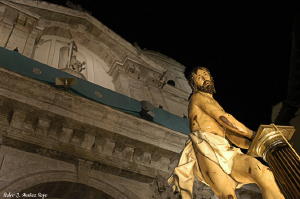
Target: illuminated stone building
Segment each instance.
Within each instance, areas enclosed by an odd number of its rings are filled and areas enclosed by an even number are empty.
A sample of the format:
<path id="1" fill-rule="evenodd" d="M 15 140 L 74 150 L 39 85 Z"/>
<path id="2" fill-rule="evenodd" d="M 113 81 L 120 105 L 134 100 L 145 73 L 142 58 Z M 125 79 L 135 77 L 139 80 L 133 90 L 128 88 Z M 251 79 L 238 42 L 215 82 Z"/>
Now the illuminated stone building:
<path id="1" fill-rule="evenodd" d="M 188 131 L 187 113 L 188 97 L 191 91 L 184 76 L 184 66 L 172 59 L 157 52 L 141 49 L 126 41 L 89 14 L 75 10 L 41 1 L 21 0 L 0 0 L 0 134 L 1 138 L 0 159 L 0 194 L 33 194 L 47 194 L 47 198 L 93 198 L 136 199 L 159 198 L 177 198 L 166 184 L 166 179 L 178 161 L 179 155 L 187 138 Z M 202 183 L 195 183 L 195 198 L 214 198 L 211 190 Z M 259 190 L 254 186 L 246 186 L 238 192 L 241 198 L 260 198 Z M 69 80 L 70 86 L 59 86 Z"/>

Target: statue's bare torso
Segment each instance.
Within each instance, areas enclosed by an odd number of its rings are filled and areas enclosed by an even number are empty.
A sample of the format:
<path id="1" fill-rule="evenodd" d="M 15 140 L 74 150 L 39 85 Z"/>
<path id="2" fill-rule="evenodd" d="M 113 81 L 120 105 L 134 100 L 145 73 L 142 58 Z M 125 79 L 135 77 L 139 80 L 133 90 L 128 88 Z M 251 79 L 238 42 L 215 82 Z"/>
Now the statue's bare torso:
<path id="1" fill-rule="evenodd" d="M 218 108 L 220 112 L 224 111 L 217 101 L 215 101 L 212 97 L 206 96 L 204 95 L 206 94 L 201 94 L 200 92 L 195 94 L 194 94 L 193 98 L 189 105 L 188 109 L 190 121 L 190 128 L 192 132 L 197 131 L 202 131 L 212 133 L 220 136 L 225 137 L 225 129 L 217 123 L 218 122 L 204 111 L 206 110 L 202 108 L 197 105 L 194 101 L 199 101 L 199 98 L 207 98 L 207 101 L 213 105 L 217 110 Z M 205 108 L 205 103 L 203 107 Z"/>

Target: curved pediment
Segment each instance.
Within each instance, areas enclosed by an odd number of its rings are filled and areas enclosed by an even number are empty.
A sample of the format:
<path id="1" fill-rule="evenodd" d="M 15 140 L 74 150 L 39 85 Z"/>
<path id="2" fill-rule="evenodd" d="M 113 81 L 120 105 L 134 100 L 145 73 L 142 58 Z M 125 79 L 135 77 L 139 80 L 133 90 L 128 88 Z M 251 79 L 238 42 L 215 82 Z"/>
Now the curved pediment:
<path id="1" fill-rule="evenodd" d="M 144 49 L 143 52 L 142 50 L 143 55 L 147 56 L 148 58 L 152 60 L 159 65 L 161 65 L 163 66 L 167 69 L 173 69 L 178 70 L 182 72 L 185 70 L 185 66 L 181 64 L 172 58 L 159 52 L 151 50 Z"/>

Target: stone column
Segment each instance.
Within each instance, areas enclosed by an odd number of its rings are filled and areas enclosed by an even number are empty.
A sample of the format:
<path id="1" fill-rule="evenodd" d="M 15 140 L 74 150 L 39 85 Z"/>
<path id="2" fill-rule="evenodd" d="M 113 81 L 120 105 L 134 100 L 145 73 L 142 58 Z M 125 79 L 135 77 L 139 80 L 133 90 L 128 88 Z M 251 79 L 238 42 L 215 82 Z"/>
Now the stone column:
<path id="1" fill-rule="evenodd" d="M 38 26 L 35 26 L 32 30 L 28 35 L 26 40 L 23 52 L 23 55 L 28 57 L 31 58 L 33 57 L 34 49 L 34 48 L 36 44 L 37 38 L 41 35 L 43 28 Z"/>
<path id="2" fill-rule="evenodd" d="M 269 165 L 273 172 L 275 179 L 276 179 L 279 186 L 286 198 L 300 198 L 300 164 L 299 157 L 287 144 L 283 144 L 280 146 L 275 147 L 266 154 L 266 160 L 269 164 Z"/>
<path id="3" fill-rule="evenodd" d="M 11 8 L 7 7 L 5 7 L 5 11 L 3 15 L 3 17 L 0 23 L 0 46 L 4 47 L 6 48 L 13 31 L 18 17 L 18 12 L 15 10 Z"/>
<path id="4" fill-rule="evenodd" d="M 273 173 L 278 185 L 285 197 L 285 198 L 289 199 L 300 198 L 300 160 L 299 156 L 289 143 L 288 140 L 290 140 L 295 130 L 295 128 L 291 126 L 276 126 L 274 124 L 270 125 L 261 125 L 249 149 L 248 154 L 257 157 L 262 157 L 269 165 Z"/>

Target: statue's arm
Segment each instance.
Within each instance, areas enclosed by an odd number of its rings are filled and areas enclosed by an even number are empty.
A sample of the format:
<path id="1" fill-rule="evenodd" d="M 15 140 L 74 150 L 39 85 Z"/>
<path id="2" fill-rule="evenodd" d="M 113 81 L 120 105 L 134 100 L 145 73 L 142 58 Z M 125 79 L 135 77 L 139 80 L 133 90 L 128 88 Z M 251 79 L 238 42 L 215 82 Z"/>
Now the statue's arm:
<path id="1" fill-rule="evenodd" d="M 226 135 L 227 139 L 231 141 L 234 144 L 239 147 L 244 149 L 248 149 L 250 147 L 251 141 L 247 138 L 238 134 L 235 133 L 229 130 L 226 130 Z"/>
<path id="2" fill-rule="evenodd" d="M 197 94 L 193 99 L 198 106 L 205 112 L 212 117 L 222 126 L 231 132 L 240 136 L 244 136 L 250 139 L 252 139 L 254 133 L 244 125 L 237 120 L 231 115 L 225 112 L 221 106 L 213 99 L 209 97 L 205 96 L 201 94 Z"/>
<path id="3" fill-rule="evenodd" d="M 231 131 L 233 133 L 235 133 L 241 136 L 244 136 L 250 139 L 253 139 L 254 133 L 254 132 L 249 129 L 242 124 L 238 121 L 232 116 L 230 114 L 226 114 L 219 117 L 219 121 L 218 122 L 227 129 Z"/>

